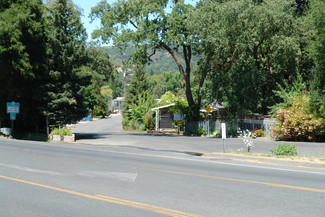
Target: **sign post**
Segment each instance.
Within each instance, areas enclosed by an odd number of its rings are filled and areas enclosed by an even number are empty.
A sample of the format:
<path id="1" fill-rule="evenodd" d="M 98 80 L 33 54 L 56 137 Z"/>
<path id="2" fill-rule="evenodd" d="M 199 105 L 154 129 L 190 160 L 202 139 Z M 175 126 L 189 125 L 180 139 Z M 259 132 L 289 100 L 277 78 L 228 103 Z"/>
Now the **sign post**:
<path id="1" fill-rule="evenodd" d="M 12 121 L 16 120 L 16 114 L 20 114 L 19 113 L 20 104 L 19 103 L 11 102 L 12 103 L 8 102 L 7 103 L 7 113 L 11 114 L 10 115 L 11 125 L 11 130 L 13 134 L 14 128 L 14 122 Z"/>
<path id="2" fill-rule="evenodd" d="M 225 147 L 226 133 L 226 123 L 221 123 L 222 136 L 223 144 L 223 151 L 225 154 Z"/>
<path id="3" fill-rule="evenodd" d="M 209 114 L 212 109 L 211 108 L 208 104 L 205 109 L 207 111 L 208 119 L 208 136 L 210 136 L 210 132 L 209 119 Z"/>
<path id="4" fill-rule="evenodd" d="M 180 113 L 175 113 L 174 116 L 174 121 L 177 121 L 178 135 L 180 131 L 180 127 L 183 119 L 183 115 Z"/>

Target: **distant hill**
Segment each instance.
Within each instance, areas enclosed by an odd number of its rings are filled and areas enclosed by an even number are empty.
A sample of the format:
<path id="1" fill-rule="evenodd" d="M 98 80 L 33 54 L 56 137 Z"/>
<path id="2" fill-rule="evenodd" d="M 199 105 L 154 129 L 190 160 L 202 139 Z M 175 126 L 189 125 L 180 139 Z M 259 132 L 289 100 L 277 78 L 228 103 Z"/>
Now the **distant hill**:
<path id="1" fill-rule="evenodd" d="M 155 74 L 160 74 L 164 72 L 165 71 L 174 71 L 172 72 L 178 71 L 178 68 L 175 62 L 171 56 L 167 51 L 161 50 L 157 50 L 153 56 L 151 58 L 152 61 L 145 67 L 146 72 L 147 72 L 152 75 Z M 133 73 L 133 66 L 126 68 L 125 63 L 130 57 L 135 50 L 135 48 L 133 47 L 129 47 L 121 52 L 118 48 L 114 47 L 108 47 L 108 53 L 110 57 L 114 62 L 116 65 L 119 72 L 128 73 Z M 192 63 L 192 66 L 196 64 L 198 60 L 198 58 L 194 56 Z"/>

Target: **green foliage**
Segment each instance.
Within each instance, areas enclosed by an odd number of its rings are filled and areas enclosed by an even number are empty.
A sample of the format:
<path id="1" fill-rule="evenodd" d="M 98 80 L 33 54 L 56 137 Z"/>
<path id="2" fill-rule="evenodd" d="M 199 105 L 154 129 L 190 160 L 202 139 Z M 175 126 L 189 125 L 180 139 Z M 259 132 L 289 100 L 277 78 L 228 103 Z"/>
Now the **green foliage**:
<path id="1" fill-rule="evenodd" d="M 256 129 L 252 132 L 252 136 L 259 137 L 263 137 L 264 135 L 264 131 L 261 129 Z"/>
<path id="2" fill-rule="evenodd" d="M 303 18 L 295 16 L 291 1 L 284 0 L 264 1 L 256 5 L 253 1 L 241 0 L 231 0 L 229 1 L 202 1 L 198 8 L 192 16 L 190 25 L 200 38 L 204 49 L 204 55 L 199 64 L 202 73 L 208 73 L 208 78 L 211 82 L 206 83 L 206 96 L 211 101 L 218 100 L 226 103 L 229 111 L 234 114 L 249 112 L 256 112 L 267 114 L 270 106 L 274 104 L 278 99 L 271 90 L 275 89 L 278 83 L 286 81 L 290 84 L 298 72 L 302 73 L 303 78 L 308 78 L 310 75 L 311 61 L 304 52 L 307 42 L 313 38 Z"/>
<path id="3" fill-rule="evenodd" d="M 143 64 L 149 61 L 149 55 L 147 50 L 165 50 L 170 54 L 170 58 L 174 60 L 178 68 L 184 83 L 184 88 L 188 102 L 191 106 L 195 104 L 192 93 L 190 81 L 191 67 L 192 45 L 194 42 L 194 33 L 188 29 L 189 13 L 195 9 L 191 4 L 185 4 L 184 1 L 171 1 L 165 0 L 161 1 L 143 0 L 145 1 L 131 0 L 119 0 L 111 4 L 104 2 L 99 3 L 96 7 L 92 8 L 92 19 L 101 18 L 101 28 L 94 31 L 93 36 L 100 37 L 105 43 L 113 39 L 115 45 L 121 47 L 125 47 L 131 44 L 137 46 L 137 50 L 133 54 L 132 59 L 140 59 L 140 62 Z M 177 53 L 178 48 L 182 49 L 182 56 Z M 168 13 L 166 9 L 171 9 Z M 183 65 L 181 59 L 183 60 Z"/>
<path id="4" fill-rule="evenodd" d="M 198 121 L 200 118 L 200 106 L 196 104 L 195 105 L 189 106 L 184 108 L 183 114 L 185 114 L 185 117 L 184 117 L 186 121 Z"/>
<path id="5" fill-rule="evenodd" d="M 127 90 L 126 95 L 126 99 L 127 103 L 126 106 L 128 109 L 128 105 L 132 104 L 133 103 L 137 103 L 139 98 L 139 95 L 142 94 L 148 90 L 149 90 L 149 84 L 146 76 L 143 69 L 143 65 L 137 65 L 136 69 L 135 70 L 135 75 L 132 80 L 130 85 Z"/>
<path id="6" fill-rule="evenodd" d="M 158 106 L 161 106 L 170 104 L 175 103 L 179 100 L 171 91 L 167 91 L 160 99 L 161 99 L 158 104 Z"/>
<path id="7" fill-rule="evenodd" d="M 279 109 L 287 108 L 291 106 L 292 106 L 294 98 L 300 96 L 306 90 L 307 86 L 301 75 L 298 75 L 295 81 L 294 81 L 290 86 L 288 82 L 284 81 L 284 85 L 282 86 L 278 84 L 277 90 L 273 90 L 274 94 L 281 99 L 282 102 L 280 102 L 276 104 L 271 107 L 271 111 L 273 115 L 276 115 Z"/>
<path id="8" fill-rule="evenodd" d="M 55 128 L 51 131 L 50 135 L 54 135 L 67 136 L 72 136 L 73 133 L 71 129 L 67 128 Z"/>
<path id="9" fill-rule="evenodd" d="M 6 112 L 6 103 L 14 101 L 20 103 L 21 108 L 20 113 L 17 117 L 15 130 L 18 131 L 30 130 L 30 128 L 34 128 L 42 122 L 41 109 L 38 108 L 43 104 L 38 94 L 40 90 L 40 86 L 44 83 L 44 77 L 46 74 L 46 47 L 45 43 L 47 39 L 45 21 L 43 15 L 44 8 L 41 0 L 2 0 L 0 8 L 0 63 L 1 67 L 0 78 L 1 83 L 0 94 L 0 118 L 5 125 L 10 125 L 9 115 Z"/>
<path id="10" fill-rule="evenodd" d="M 155 128 L 155 123 L 154 112 L 150 110 L 145 114 L 144 121 L 144 125 L 146 130 L 154 130 Z"/>
<path id="11" fill-rule="evenodd" d="M 321 93 L 325 94 L 325 12 L 324 14 L 325 8 L 325 2 L 322 0 L 313 0 L 311 5 L 310 14 L 310 21 L 311 25 L 316 32 L 316 36 L 315 40 L 311 40 L 310 43 L 311 47 L 310 52 L 314 60 L 316 65 L 314 69 L 315 76 L 314 79 L 314 88 Z"/>
<path id="12" fill-rule="evenodd" d="M 270 149 L 270 150 L 274 155 L 281 156 L 297 156 L 298 154 L 295 144 L 291 143 L 292 144 L 282 144 L 281 146 L 281 144 L 274 148 Z"/>
<path id="13" fill-rule="evenodd" d="M 51 126 L 58 126 L 77 121 L 88 114 L 85 92 L 85 88 L 90 85 L 91 77 L 87 70 L 80 70 L 87 62 L 87 57 L 85 48 L 86 32 L 80 20 L 81 13 L 71 0 L 56 0 L 48 4 L 48 9 L 46 18 L 48 26 L 48 53 L 47 57 L 49 60 L 48 66 L 49 74 L 47 81 L 42 89 L 41 97 L 44 98 L 43 112 L 47 114 Z"/>
<path id="14" fill-rule="evenodd" d="M 221 136 L 221 131 L 214 131 L 213 133 L 213 137 L 214 136 L 218 137 Z"/>
<path id="15" fill-rule="evenodd" d="M 124 115 L 123 124 L 124 127 L 128 126 L 129 128 L 139 130 L 144 130 L 146 129 L 145 122 L 145 116 L 148 111 L 152 108 L 154 104 L 154 100 L 150 93 L 150 92 L 147 91 L 142 94 L 138 95 L 138 100 L 135 104 L 135 102 L 129 105 L 129 109 L 125 111 Z"/>
<path id="16" fill-rule="evenodd" d="M 93 113 L 92 113 L 94 117 L 101 117 L 101 118 L 109 115 L 108 107 L 108 103 L 107 102 L 104 106 L 100 106 L 98 105 L 94 106 Z"/>
<path id="17" fill-rule="evenodd" d="M 324 113 L 320 116 L 311 111 L 310 101 L 311 103 L 310 96 L 303 94 L 297 97 L 293 97 L 292 102 L 292 106 L 279 110 L 276 119 L 276 123 L 272 129 L 274 136 L 278 139 L 285 140 L 308 141 L 320 141 L 325 140 L 325 117 Z M 324 111 L 324 105 L 322 105 L 322 111 Z"/>
<path id="18" fill-rule="evenodd" d="M 170 71 L 171 72 L 164 72 L 161 74 L 156 74 L 149 76 L 149 83 L 151 87 L 152 91 L 153 94 L 157 96 L 157 98 L 159 98 L 164 94 L 169 91 L 176 95 L 181 94 L 183 94 L 182 80 L 179 72 L 174 72 L 174 73 Z"/>
<path id="19" fill-rule="evenodd" d="M 227 130 L 231 133 L 229 134 L 235 137 L 237 137 L 239 134 L 236 129 L 235 129 L 232 127 L 231 127 Z"/>
<path id="20" fill-rule="evenodd" d="M 204 128 L 200 128 L 196 130 L 196 135 L 200 136 L 201 135 L 207 135 L 208 133 Z"/>
<path id="21" fill-rule="evenodd" d="M 104 47 L 91 46 L 86 49 L 87 59 L 87 66 L 82 68 L 84 74 L 87 74 L 91 76 L 91 84 L 87 87 L 85 89 L 84 95 L 85 99 L 84 104 L 90 109 L 95 110 L 100 108 L 101 111 L 106 110 L 103 114 L 104 116 L 107 112 L 107 108 L 108 100 L 113 98 L 113 91 L 108 84 L 110 81 L 115 80 L 117 73 L 108 55 L 108 49 Z"/>

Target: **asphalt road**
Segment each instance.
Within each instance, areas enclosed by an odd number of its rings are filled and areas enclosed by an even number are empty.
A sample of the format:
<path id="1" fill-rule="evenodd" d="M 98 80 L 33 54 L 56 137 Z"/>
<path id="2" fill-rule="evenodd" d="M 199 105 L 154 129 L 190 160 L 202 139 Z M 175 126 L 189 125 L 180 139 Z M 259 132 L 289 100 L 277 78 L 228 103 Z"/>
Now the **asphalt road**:
<path id="1" fill-rule="evenodd" d="M 131 217 L 156 216 L 247 216 L 251 217 L 258 216 L 325 216 L 325 170 L 274 166 L 250 163 L 237 160 L 204 158 L 190 155 L 183 152 L 147 150 L 132 147 L 141 144 L 143 136 L 133 137 L 134 143 L 129 146 L 123 133 L 116 132 L 115 136 L 120 133 L 121 143 L 126 142 L 126 146 L 112 145 L 90 145 L 78 143 L 74 144 L 36 142 L 12 140 L 0 138 L 0 216 L 6 217 L 27 216 L 70 216 L 127 216 Z M 159 144 L 159 137 L 154 137 L 152 146 Z M 110 134 L 106 133 L 103 137 L 110 139 Z M 184 149 L 188 146 L 184 143 Z"/>
<path id="2" fill-rule="evenodd" d="M 77 135 L 77 143 L 83 144 L 102 145 L 113 145 L 127 148 L 140 149 L 144 149 L 149 151 L 166 152 L 183 152 L 202 153 L 223 152 L 223 141 L 219 138 L 195 137 L 154 134 L 150 134 L 124 131 L 122 129 L 122 116 L 116 115 L 106 119 L 80 124 L 73 126 L 73 130 Z M 325 143 L 294 142 L 300 156 L 325 158 Z M 270 139 L 261 138 L 254 140 L 254 145 L 251 150 L 251 152 L 271 154 L 270 149 L 276 147 L 280 144 L 292 142 L 274 141 Z M 225 148 L 226 152 L 246 152 L 247 148 L 241 138 L 228 138 L 225 142 Z"/>

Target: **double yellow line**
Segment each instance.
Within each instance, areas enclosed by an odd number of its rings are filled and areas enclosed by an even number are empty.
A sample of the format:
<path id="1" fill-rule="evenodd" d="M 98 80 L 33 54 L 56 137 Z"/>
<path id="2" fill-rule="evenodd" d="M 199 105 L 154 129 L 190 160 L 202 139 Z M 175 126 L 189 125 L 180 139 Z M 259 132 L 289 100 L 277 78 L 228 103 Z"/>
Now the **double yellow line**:
<path id="1" fill-rule="evenodd" d="M 87 198 L 94 199 L 107 202 L 121 205 L 139 209 L 143 210 L 157 213 L 162 214 L 167 216 L 180 217 L 203 217 L 198 215 L 193 214 L 165 208 L 151 205 L 122 199 L 101 195 L 95 194 L 97 195 L 91 195 L 74 191 L 69 190 L 55 187 L 41 184 L 24 180 L 9 177 L 0 175 L 0 178 L 27 184 L 53 190 L 70 194 L 80 196 Z"/>

